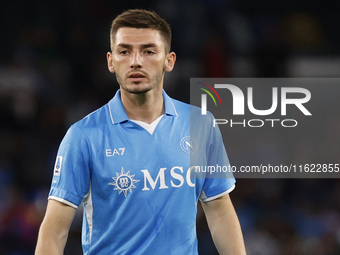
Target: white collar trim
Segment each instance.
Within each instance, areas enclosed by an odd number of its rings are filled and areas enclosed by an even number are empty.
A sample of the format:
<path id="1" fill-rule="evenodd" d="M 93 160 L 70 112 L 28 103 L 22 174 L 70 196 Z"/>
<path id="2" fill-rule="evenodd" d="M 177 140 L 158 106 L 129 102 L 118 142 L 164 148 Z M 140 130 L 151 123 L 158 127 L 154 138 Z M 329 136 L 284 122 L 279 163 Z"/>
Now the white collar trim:
<path id="1" fill-rule="evenodd" d="M 144 128 L 146 130 L 152 135 L 159 122 L 163 116 L 164 114 L 162 115 L 155 120 L 150 124 L 146 123 L 142 121 L 136 120 L 130 120 L 133 122 Z"/>

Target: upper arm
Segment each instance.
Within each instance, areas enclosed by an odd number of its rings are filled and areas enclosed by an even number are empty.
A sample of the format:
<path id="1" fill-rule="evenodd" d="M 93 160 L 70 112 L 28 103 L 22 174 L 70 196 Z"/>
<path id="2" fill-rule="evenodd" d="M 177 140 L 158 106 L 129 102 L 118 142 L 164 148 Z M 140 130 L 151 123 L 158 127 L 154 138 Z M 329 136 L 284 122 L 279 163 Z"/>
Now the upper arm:
<path id="1" fill-rule="evenodd" d="M 202 203 L 202 207 L 207 218 L 207 220 L 217 218 L 215 217 L 219 217 L 222 215 L 226 213 L 234 210 L 234 208 L 230 198 L 229 194 L 226 194 L 216 199 L 206 202 L 200 202 Z"/>
<path id="2" fill-rule="evenodd" d="M 51 199 L 48 202 L 48 203 L 45 216 L 42 225 L 43 228 L 48 228 L 52 230 L 58 235 L 67 235 L 71 224 L 73 220 L 76 210 L 76 209 L 70 206 L 55 200 Z"/>
<path id="3" fill-rule="evenodd" d="M 58 255 L 62 254 L 67 240 L 69 229 L 75 215 L 76 209 L 68 205 L 62 203 L 55 200 L 49 200 L 48 203 L 45 216 L 40 228 L 39 233 L 38 240 L 35 253 L 36 255 L 51 254 L 58 254 Z"/>

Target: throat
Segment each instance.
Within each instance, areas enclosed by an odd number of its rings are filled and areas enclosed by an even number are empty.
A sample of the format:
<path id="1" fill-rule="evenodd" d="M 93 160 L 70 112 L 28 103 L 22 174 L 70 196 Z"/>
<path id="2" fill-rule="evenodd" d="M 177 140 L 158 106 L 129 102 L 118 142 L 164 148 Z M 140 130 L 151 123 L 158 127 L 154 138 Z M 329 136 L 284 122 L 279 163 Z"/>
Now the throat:
<path id="1" fill-rule="evenodd" d="M 122 103 L 127 115 L 130 120 L 135 120 L 143 122 L 149 125 L 157 119 L 162 115 L 163 115 L 165 111 L 164 102 L 162 94 L 158 95 L 151 93 L 147 93 L 147 98 L 146 95 L 139 95 L 133 94 L 125 95 L 121 94 Z"/>

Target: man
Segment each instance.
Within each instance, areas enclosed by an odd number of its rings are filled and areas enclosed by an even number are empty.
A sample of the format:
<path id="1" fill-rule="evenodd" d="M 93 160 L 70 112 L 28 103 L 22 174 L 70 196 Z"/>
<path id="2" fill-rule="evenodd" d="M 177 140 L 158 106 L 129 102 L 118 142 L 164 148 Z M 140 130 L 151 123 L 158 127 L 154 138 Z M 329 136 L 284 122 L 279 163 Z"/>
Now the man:
<path id="1" fill-rule="evenodd" d="M 220 254 L 245 254 L 243 239 L 238 219 L 228 194 L 234 187 L 235 180 L 231 175 L 223 178 L 203 178 L 199 175 L 194 176 L 195 166 L 214 165 L 228 165 L 229 163 L 218 128 L 214 128 L 209 123 L 212 119 L 211 115 L 201 117 L 199 109 L 172 99 L 163 91 L 163 83 L 164 73 L 172 70 L 176 60 L 176 53 L 170 52 L 171 32 L 168 24 L 155 13 L 143 10 L 130 10 L 121 14 L 113 21 L 111 29 L 111 52 L 107 53 L 108 70 L 115 73 L 120 89 L 109 103 L 70 127 L 60 146 L 54 170 L 54 174 L 46 214 L 40 229 L 36 250 L 36 254 L 62 254 L 67 238 L 69 228 L 77 208 L 83 200 L 84 208 L 82 242 L 84 254 L 197 254 L 197 242 L 195 225 L 197 199 L 201 200 L 214 241 Z"/>

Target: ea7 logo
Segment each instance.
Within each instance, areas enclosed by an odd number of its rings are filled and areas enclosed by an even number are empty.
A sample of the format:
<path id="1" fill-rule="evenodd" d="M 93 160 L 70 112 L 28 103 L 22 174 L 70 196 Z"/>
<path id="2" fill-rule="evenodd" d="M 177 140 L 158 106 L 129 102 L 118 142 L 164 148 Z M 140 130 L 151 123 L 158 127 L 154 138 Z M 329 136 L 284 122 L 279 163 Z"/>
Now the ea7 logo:
<path id="1" fill-rule="evenodd" d="M 106 149 L 106 155 L 107 157 L 111 157 L 116 155 L 120 156 L 124 155 L 125 149 L 126 148 L 120 148 L 116 149 Z"/>
<path id="2" fill-rule="evenodd" d="M 286 115 L 286 109 L 288 104 L 294 105 L 305 115 L 312 115 L 305 107 L 303 104 L 308 102 L 311 98 L 311 94 L 310 91 L 304 88 L 290 87 L 281 87 L 281 115 Z M 233 115 L 244 115 L 245 111 L 244 112 L 245 105 L 244 103 L 245 99 L 244 95 L 241 89 L 235 85 L 227 84 L 215 84 L 213 88 L 220 89 L 227 89 L 231 92 L 233 100 Z M 270 108 L 263 110 L 255 109 L 253 102 L 253 88 L 248 86 L 247 91 L 247 103 L 249 111 L 254 114 L 263 116 L 272 114 L 277 109 L 278 103 L 278 88 L 273 86 L 272 91 L 272 104 Z M 201 98 L 201 114 L 206 116 L 207 112 L 207 95 L 202 93 Z M 298 93 L 304 96 L 301 98 L 287 98 L 288 93 Z"/>

